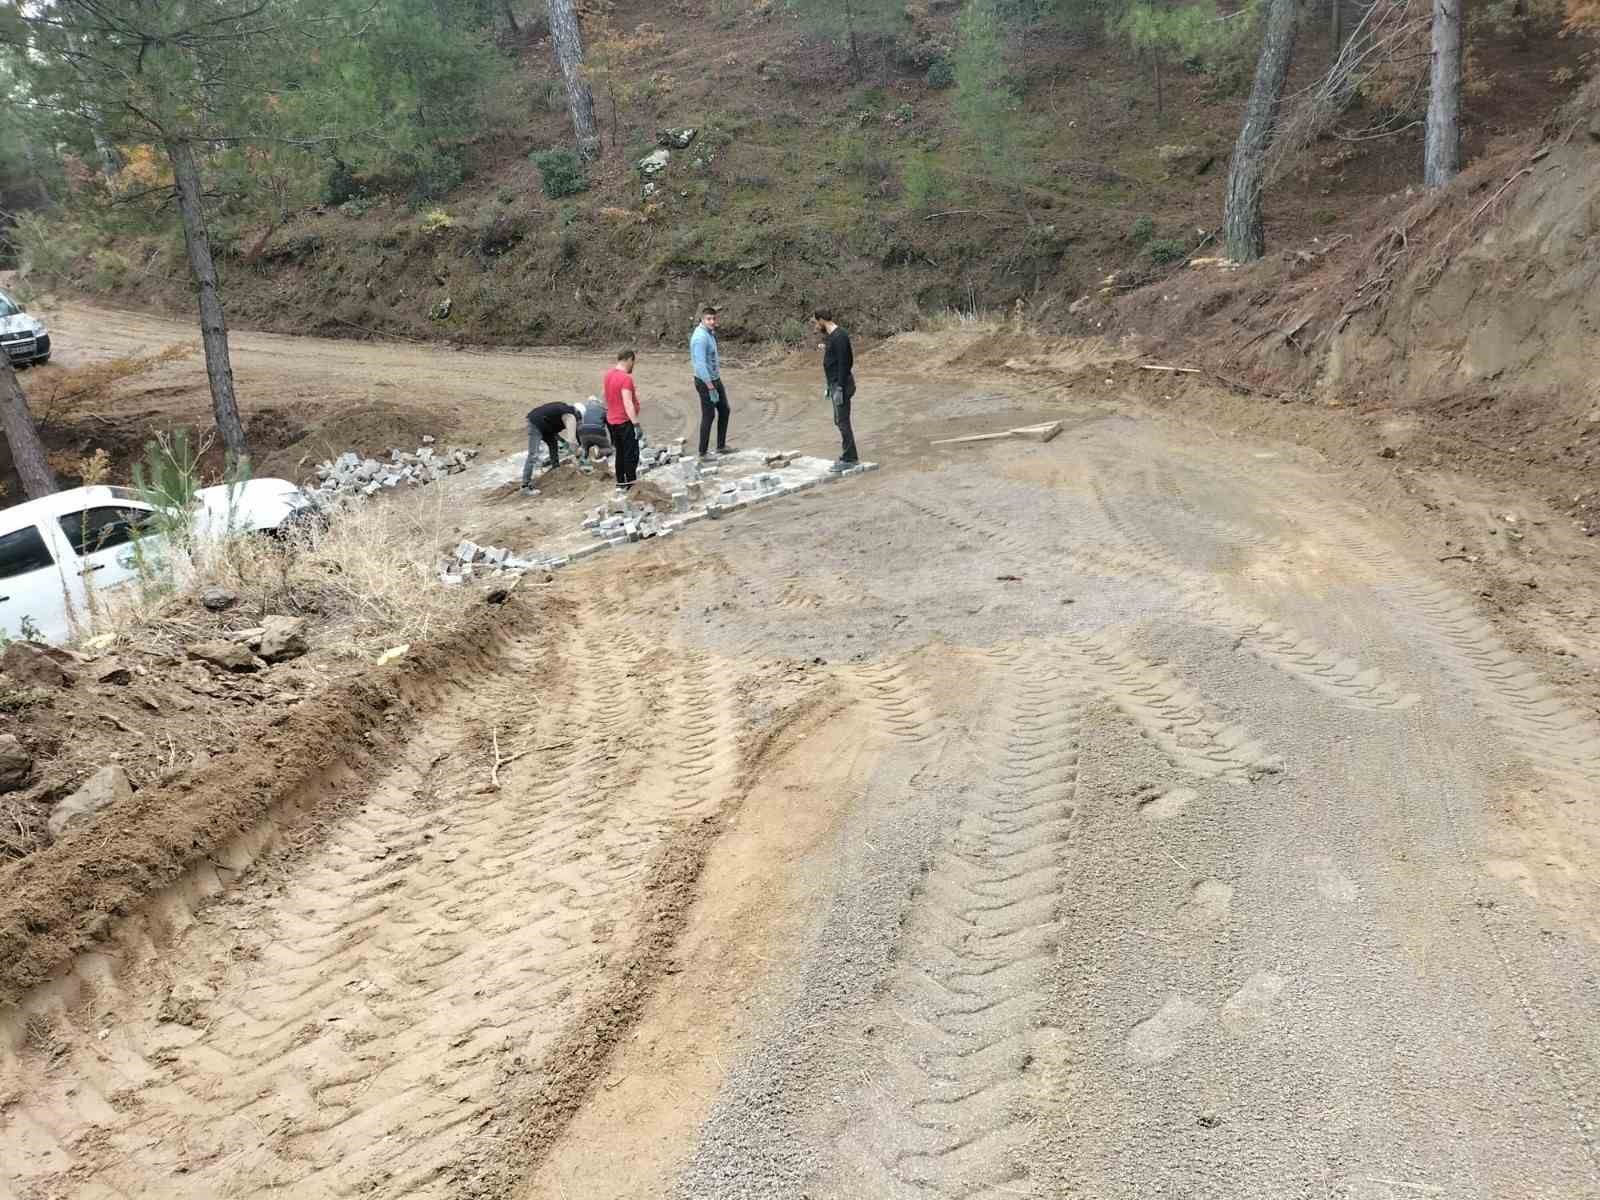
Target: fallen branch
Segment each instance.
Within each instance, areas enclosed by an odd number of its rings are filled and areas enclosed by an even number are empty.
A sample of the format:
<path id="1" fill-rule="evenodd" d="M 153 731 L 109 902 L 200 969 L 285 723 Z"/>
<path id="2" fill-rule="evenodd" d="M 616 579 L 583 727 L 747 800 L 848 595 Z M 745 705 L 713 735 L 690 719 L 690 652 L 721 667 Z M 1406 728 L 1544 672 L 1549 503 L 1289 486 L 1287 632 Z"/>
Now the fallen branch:
<path id="1" fill-rule="evenodd" d="M 1139 369 L 1147 371 L 1192 374 L 1198 374 L 1202 373 L 1201 369 L 1157 364 L 1141 364 Z"/>
<path id="2" fill-rule="evenodd" d="M 494 760 L 491 771 L 491 784 L 498 789 L 499 783 L 499 771 L 502 766 L 508 765 L 525 756 L 529 752 L 525 750 L 509 756 L 501 757 L 498 741 L 498 725 L 492 727 L 492 745 Z"/>

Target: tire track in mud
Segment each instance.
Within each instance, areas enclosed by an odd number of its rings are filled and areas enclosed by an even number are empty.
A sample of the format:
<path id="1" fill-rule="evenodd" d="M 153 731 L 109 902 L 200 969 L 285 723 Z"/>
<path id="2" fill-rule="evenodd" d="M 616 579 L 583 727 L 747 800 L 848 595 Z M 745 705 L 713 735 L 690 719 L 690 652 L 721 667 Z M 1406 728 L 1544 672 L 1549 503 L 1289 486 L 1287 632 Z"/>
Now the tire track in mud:
<path id="1" fill-rule="evenodd" d="M 1384 584 L 1379 593 L 1419 628 L 1421 642 L 1446 672 L 1462 684 L 1471 703 L 1508 738 L 1511 745 L 1531 767 L 1566 795 L 1588 798 L 1600 787 L 1600 723 L 1560 699 L 1556 689 L 1508 648 L 1471 599 L 1412 570 L 1398 555 L 1348 536 L 1342 541 L 1348 553 L 1372 569 Z"/>
<path id="2" fill-rule="evenodd" d="M 458 1195 L 468 1137 L 490 1119 L 484 1103 L 508 1057 L 533 1062 L 592 1003 L 614 946 L 638 942 L 638 896 L 666 844 L 716 810 L 734 774 L 735 756 L 710 745 L 716 727 L 731 728 L 731 705 L 704 656 L 683 658 L 618 630 L 622 605 L 600 605 L 546 649 L 514 651 L 482 685 L 448 703 L 368 802 L 301 865 L 237 891 L 88 976 L 103 983 L 87 1001 L 37 1012 L 34 1044 L 4 1066 L 26 1102 L 0 1105 L 0 1137 L 19 1148 L 0 1168 L 0 1196 L 14 1186 L 50 1196 L 92 1187 L 109 1193 L 202 1196 Z M 574 689 L 559 707 L 541 702 L 530 718 L 498 729 L 501 754 L 524 756 L 501 768 L 501 788 L 489 790 L 490 719 L 526 711 L 533 680 L 558 681 Z M 667 758 L 668 787 L 640 765 Z M 598 670 L 586 662 L 597 644 L 610 650 Z M 628 672 L 653 674 L 655 691 L 627 678 Z"/>
<path id="3" fill-rule="evenodd" d="M 994 736 L 1003 746 L 985 787 L 963 814 L 914 895 L 874 1030 L 885 1062 L 839 1143 L 862 1195 L 992 1197 L 1031 1195 L 1026 1158 L 1032 1093 L 1056 1032 L 1039 1021 L 1055 956 L 1056 912 L 1065 887 L 1075 802 L 1078 724 L 1086 699 L 1058 656 L 1032 655 L 1026 666 L 1015 651 L 996 656 L 1008 672 Z"/>
<path id="4" fill-rule="evenodd" d="M 1260 660 L 1342 706 L 1369 711 L 1398 711 L 1412 707 L 1421 696 L 1403 692 L 1376 670 L 1336 655 L 1308 636 L 1226 600 L 1212 579 L 1177 563 L 1157 541 L 1113 520 L 1096 486 L 1105 522 L 1101 541 L 1077 534 L 1057 558 L 1042 556 L 1036 546 L 1008 533 L 1005 526 L 968 509 L 965 518 L 937 503 L 898 497 L 906 505 L 965 533 L 1001 546 L 1016 561 L 1046 572 L 1063 564 L 1108 578 L 1146 579 L 1172 593 L 1173 607 L 1203 625 L 1213 626 L 1236 638 L 1236 647 L 1246 649 Z M 1129 551 L 1116 549 L 1118 541 L 1129 546 Z"/>
<path id="5" fill-rule="evenodd" d="M 1309 636 L 1224 598 L 1213 579 L 1179 562 L 1160 539 L 1138 527 L 1097 481 L 1092 488 L 1105 528 L 1131 548 L 1148 565 L 1146 572 L 1179 592 L 1178 607 L 1196 618 L 1221 628 L 1236 639 L 1236 645 L 1343 706 L 1372 711 L 1405 710 L 1421 700 L 1419 693 L 1402 691 L 1374 668 L 1364 668 L 1352 658 L 1340 656 Z M 1195 512 L 1197 517 L 1227 538 L 1225 524 Z"/>
<path id="6" fill-rule="evenodd" d="M 894 659 L 842 668 L 840 673 L 852 683 L 873 717 L 878 728 L 886 735 L 901 742 L 916 743 L 926 741 L 932 733 L 936 715 L 925 688 L 912 678 L 912 655 L 903 655 Z"/>
<path id="7" fill-rule="evenodd" d="M 1587 798 L 1600 788 L 1600 722 L 1558 698 L 1557 690 L 1512 651 L 1471 599 L 1416 568 L 1397 552 L 1371 542 L 1358 533 L 1359 517 L 1335 500 L 1324 507 L 1334 512 L 1329 541 L 1379 580 L 1378 596 L 1412 628 L 1421 628 L 1420 642 L 1447 673 L 1464 686 L 1466 697 L 1508 740 L 1512 749 L 1565 796 Z M 1262 488 L 1283 506 L 1296 499 L 1278 487 Z"/>

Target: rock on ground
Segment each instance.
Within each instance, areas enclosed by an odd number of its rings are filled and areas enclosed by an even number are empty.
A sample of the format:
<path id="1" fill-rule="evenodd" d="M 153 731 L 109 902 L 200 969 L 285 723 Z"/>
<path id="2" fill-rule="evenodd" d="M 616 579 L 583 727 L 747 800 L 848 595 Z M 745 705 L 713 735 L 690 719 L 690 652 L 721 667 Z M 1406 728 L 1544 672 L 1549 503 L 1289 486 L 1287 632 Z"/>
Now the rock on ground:
<path id="1" fill-rule="evenodd" d="M 93 774 L 83 786 L 56 805 L 47 821 L 47 829 L 52 839 L 57 839 L 68 829 L 83 823 L 96 812 L 115 802 L 131 798 L 133 792 L 126 773 L 120 765 L 113 764 L 102 768 Z"/>
<path id="2" fill-rule="evenodd" d="M 63 660 L 71 661 L 69 655 L 38 643 L 18 641 L 10 643 L 0 655 L 0 669 L 15 682 L 23 685 L 58 688 L 71 686 L 76 678 L 63 664 Z"/>
<path id="3" fill-rule="evenodd" d="M 244 673 L 258 670 L 259 663 L 248 647 L 228 640 L 212 640 L 191 645 L 187 649 L 188 658 L 228 671 Z"/>
<path id="4" fill-rule="evenodd" d="M 13 734 L 0 734 L 0 792 L 10 792 L 22 787 L 28 780 L 32 767 L 32 756 Z"/>
<path id="5" fill-rule="evenodd" d="M 276 663 L 290 660 L 306 654 L 310 647 L 305 635 L 306 623 L 305 618 L 277 615 L 266 617 L 258 648 L 259 656 L 268 663 Z"/>

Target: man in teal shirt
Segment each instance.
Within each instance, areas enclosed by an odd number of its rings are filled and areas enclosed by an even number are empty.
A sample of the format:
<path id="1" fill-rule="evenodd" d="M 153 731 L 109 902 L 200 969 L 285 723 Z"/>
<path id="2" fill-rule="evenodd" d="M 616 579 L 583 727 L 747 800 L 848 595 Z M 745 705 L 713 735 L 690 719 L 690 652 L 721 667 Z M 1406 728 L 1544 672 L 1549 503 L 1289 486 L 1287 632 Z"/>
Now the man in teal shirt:
<path id="1" fill-rule="evenodd" d="M 699 455 L 704 458 L 708 452 L 713 419 L 717 427 L 717 451 L 719 455 L 732 451 L 727 444 L 727 433 L 730 411 L 726 390 L 720 375 L 720 359 L 716 336 L 717 310 L 707 304 L 690 340 L 690 354 L 695 386 L 701 405 L 701 423 L 699 441 Z"/>

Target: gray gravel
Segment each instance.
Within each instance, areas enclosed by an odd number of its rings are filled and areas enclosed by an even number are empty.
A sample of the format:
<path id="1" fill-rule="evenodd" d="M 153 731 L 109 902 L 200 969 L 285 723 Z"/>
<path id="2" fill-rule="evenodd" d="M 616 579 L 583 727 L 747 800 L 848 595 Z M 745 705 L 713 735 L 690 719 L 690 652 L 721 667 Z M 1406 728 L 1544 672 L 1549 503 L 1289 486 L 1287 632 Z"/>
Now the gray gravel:
<path id="1" fill-rule="evenodd" d="M 921 741 L 881 734 L 876 772 L 841 837 L 828 916 L 791 970 L 780 973 L 678 1186 L 686 1198 L 967 1196 L 1480 1198 L 1600 1196 L 1600 1165 L 1592 1135 L 1600 1068 L 1594 1031 L 1600 960 L 1592 941 L 1516 881 L 1532 859 L 1502 820 L 1508 794 L 1587 804 L 1600 785 L 1580 747 L 1595 730 L 1557 714 L 1502 651 L 1488 646 L 1361 547 L 1384 544 L 1317 483 L 1284 465 L 1169 445 L 1122 422 L 1103 422 L 1045 446 L 1008 447 L 940 471 L 898 475 L 726 527 L 719 546 L 744 576 L 700 635 L 717 648 L 824 658 L 843 671 L 888 660 L 901 665 Z M 1533 770 L 1550 752 L 1573 759 L 1577 785 L 1539 780 Z M 955 660 L 966 674 L 959 695 L 926 686 Z M 1578 845 L 1547 845 L 1544 852 L 1589 876 Z"/>

